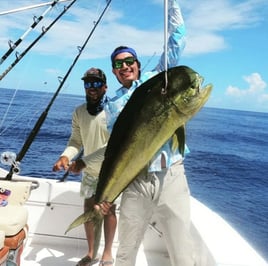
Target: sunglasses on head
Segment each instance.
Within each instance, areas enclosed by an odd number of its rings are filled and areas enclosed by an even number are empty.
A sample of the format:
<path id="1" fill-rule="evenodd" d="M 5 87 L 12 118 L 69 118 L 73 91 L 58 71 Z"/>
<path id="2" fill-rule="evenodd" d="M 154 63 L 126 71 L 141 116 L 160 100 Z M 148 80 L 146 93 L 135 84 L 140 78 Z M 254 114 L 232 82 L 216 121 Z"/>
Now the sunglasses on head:
<path id="1" fill-rule="evenodd" d="M 99 81 L 95 81 L 93 82 L 84 82 L 84 88 L 87 89 L 94 88 L 92 89 L 97 89 L 101 88 L 104 84 L 103 82 Z"/>
<path id="2" fill-rule="evenodd" d="M 137 59 L 133 57 L 127 57 L 123 59 L 115 59 L 113 62 L 113 68 L 118 69 L 122 68 L 123 67 L 123 63 L 126 63 L 127 66 L 130 66 L 134 64 L 134 63 Z"/>

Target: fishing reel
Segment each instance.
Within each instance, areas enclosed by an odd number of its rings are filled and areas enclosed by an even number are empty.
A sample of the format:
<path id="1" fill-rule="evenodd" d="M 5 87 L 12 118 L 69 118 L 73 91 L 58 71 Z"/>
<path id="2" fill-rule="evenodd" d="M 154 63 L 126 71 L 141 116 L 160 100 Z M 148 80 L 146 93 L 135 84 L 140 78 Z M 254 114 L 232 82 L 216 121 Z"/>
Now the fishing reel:
<path id="1" fill-rule="evenodd" d="M 6 152 L 1 153 L 1 155 L 0 160 L 3 165 L 7 165 L 12 166 L 12 169 L 13 173 L 18 174 L 20 173 L 20 163 L 16 161 L 16 154 L 13 152 L 6 151 Z"/>

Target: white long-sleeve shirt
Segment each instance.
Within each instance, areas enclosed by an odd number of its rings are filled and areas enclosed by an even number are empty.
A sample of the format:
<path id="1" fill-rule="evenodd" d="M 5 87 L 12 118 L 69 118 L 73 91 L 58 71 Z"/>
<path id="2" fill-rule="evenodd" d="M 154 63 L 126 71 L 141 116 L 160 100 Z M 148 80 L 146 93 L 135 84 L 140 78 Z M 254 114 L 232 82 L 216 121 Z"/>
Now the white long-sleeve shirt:
<path id="1" fill-rule="evenodd" d="M 65 149 L 61 156 L 67 156 L 71 160 L 79 153 L 82 148 L 84 149 L 84 156 L 88 155 L 94 152 L 102 147 L 106 145 L 110 135 L 107 129 L 106 116 L 104 111 L 103 111 L 96 115 L 90 115 L 87 110 L 87 104 L 85 103 L 76 108 L 72 116 L 72 132 Z M 85 173 L 92 174 L 86 167 L 84 170 Z"/>

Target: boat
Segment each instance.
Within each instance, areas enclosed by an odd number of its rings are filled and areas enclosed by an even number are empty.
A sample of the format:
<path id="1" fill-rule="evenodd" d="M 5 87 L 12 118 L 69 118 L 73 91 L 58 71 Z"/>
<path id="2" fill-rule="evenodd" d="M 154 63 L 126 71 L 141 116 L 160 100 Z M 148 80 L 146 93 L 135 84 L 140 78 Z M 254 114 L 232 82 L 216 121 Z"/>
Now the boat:
<path id="1" fill-rule="evenodd" d="M 67 181 L 63 182 L 53 179 L 36 178 L 14 174 L 12 181 L 0 180 L 0 187 L 17 191 L 17 187 L 22 187 L 21 196 L 23 204 L 18 203 L 18 191 L 14 200 L 11 195 L 7 206 L 0 208 L 0 266 L 16 265 L 25 266 L 48 266 L 52 265 L 63 266 L 74 265 L 87 251 L 87 244 L 83 226 L 80 226 L 65 234 L 67 227 L 83 210 L 83 202 L 79 195 L 80 187 L 80 181 Z M 191 196 L 191 209 L 192 223 L 191 230 L 197 255 L 197 266 L 266 266 L 266 262 L 250 244 L 220 216 L 196 199 Z M 157 223 L 152 218 L 138 253 L 136 266 L 167 266 L 171 265 L 168 254 L 162 239 L 162 234 L 157 228 Z M 117 233 L 113 245 L 113 254 L 115 257 L 118 244 Z M 0 178 L 4 177 L 9 173 L 0 167 Z M 103 235 L 98 252 L 102 252 L 104 245 Z M 11 236 L 3 233 L 4 228 L 13 231 Z M 120 217 L 120 212 L 118 207 L 116 216 Z M 2 224 L 8 220 L 11 225 Z M 117 206 L 121 205 L 118 200 Z M 9 212 L 9 208 L 14 211 Z"/>
<path id="2" fill-rule="evenodd" d="M 75 265 L 87 251 L 87 243 L 83 226 L 80 226 L 65 234 L 70 222 L 83 212 L 83 200 L 79 197 L 80 181 L 70 181 L 60 182 L 54 179 L 42 178 L 20 175 L 17 166 L 12 165 L 12 179 L 6 180 L 9 173 L 6 169 L 0 168 L 0 206 L 0 266 L 49 266 L 53 265 L 62 266 Z M 220 216 L 195 198 L 191 196 L 191 227 L 196 253 L 196 266 L 264 266 L 268 264 L 261 256 L 243 237 Z M 171 266 L 170 260 L 163 239 L 162 232 L 158 229 L 157 224 L 153 217 L 144 236 L 143 242 L 137 254 L 136 266 Z M 117 232 L 113 244 L 113 254 L 115 258 L 118 245 Z M 120 215 L 120 200 L 117 200 L 117 213 L 118 219 Z M 99 249 L 100 254 L 104 246 L 103 234 L 102 236 Z"/>

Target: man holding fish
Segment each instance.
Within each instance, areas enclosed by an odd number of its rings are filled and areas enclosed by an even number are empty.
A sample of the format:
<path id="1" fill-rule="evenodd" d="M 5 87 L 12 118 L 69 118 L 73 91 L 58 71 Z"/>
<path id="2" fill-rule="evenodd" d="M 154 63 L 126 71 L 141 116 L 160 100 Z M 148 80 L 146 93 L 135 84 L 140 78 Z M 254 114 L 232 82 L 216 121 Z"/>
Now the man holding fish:
<path id="1" fill-rule="evenodd" d="M 115 266 L 135 266 L 137 253 L 148 225 L 153 217 L 155 218 L 155 224 L 157 228 L 162 234 L 166 244 L 172 266 L 186 266 L 195 265 L 195 261 L 190 232 L 190 194 L 183 166 L 184 153 L 187 152 L 187 148 L 184 144 L 184 131 L 179 129 L 176 133 L 178 138 L 183 144 L 183 148 L 180 142 L 174 151 L 174 138 L 170 138 L 149 160 L 148 164 L 137 174 L 132 182 L 123 190 L 120 208 L 119 231 L 119 245 L 116 257 Z M 161 57 L 159 63 L 152 72 L 141 75 L 140 70 L 141 65 L 138 59 L 136 51 L 132 48 L 125 46 L 120 46 L 114 50 L 111 56 L 112 66 L 112 71 L 122 86 L 116 91 L 116 95 L 105 107 L 108 129 L 112 130 L 115 122 L 124 107 L 128 102 L 131 96 L 140 85 L 145 82 L 158 73 L 165 70 L 164 56 Z M 168 27 L 169 33 L 167 54 L 168 68 L 174 67 L 178 65 L 180 54 L 184 47 L 185 25 L 177 1 L 173 0 L 169 0 L 168 4 L 169 12 L 169 22 Z M 110 206 L 109 200 L 106 201 L 97 197 L 97 204 L 96 209 L 100 208 L 103 213 L 106 214 Z M 94 155 L 82 158 L 88 167 L 90 164 L 93 170 L 94 166 L 93 160 Z M 77 172 L 81 169 L 74 163 L 71 167 L 71 171 Z M 109 160 L 107 158 L 102 167 L 100 175 L 100 181 L 105 171 L 105 162 Z M 142 157 L 147 151 L 140 146 L 140 156 Z M 105 157 L 113 158 L 113 154 L 106 150 Z M 154 128 L 155 131 L 151 131 L 152 136 L 158 134 L 158 129 Z M 96 197 L 100 194 L 98 188 L 103 185 L 97 186 Z M 114 168 L 118 168 L 122 162 L 118 161 L 118 165 L 115 164 Z M 131 172 L 130 168 L 122 171 Z M 136 158 L 132 158 L 129 160 L 135 162 Z M 127 125 L 125 125 L 125 130 L 128 131 Z M 110 199 L 107 195 L 104 199 Z M 151 142 L 148 137 L 147 142 Z M 163 94 L 167 93 L 163 90 Z"/>

